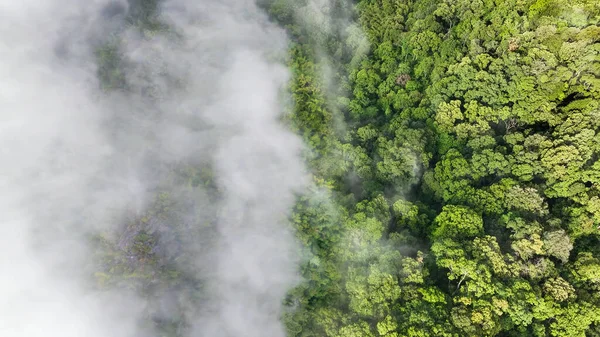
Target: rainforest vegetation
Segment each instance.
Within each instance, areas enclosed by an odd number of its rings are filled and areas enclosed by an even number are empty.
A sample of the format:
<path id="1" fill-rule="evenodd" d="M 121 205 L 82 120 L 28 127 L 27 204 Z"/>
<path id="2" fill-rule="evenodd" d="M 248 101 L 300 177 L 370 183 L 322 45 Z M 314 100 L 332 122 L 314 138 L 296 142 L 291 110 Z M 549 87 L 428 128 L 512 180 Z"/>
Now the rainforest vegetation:
<path id="1" fill-rule="evenodd" d="M 309 1 L 265 0 L 260 3 L 271 19 L 286 30 L 291 40 L 287 62 L 292 75 L 287 92 L 291 97 L 284 120 L 308 144 L 304 156 L 313 176 L 313 190 L 299 197 L 290 219 L 302 248 L 301 283 L 287 294 L 283 318 L 289 337 L 527 337 L 600 337 L 600 1 L 590 0 L 331 0 L 324 21 L 307 21 Z M 160 255 L 161 241 L 201 240 L 208 251 L 215 223 L 206 217 L 196 222 L 178 221 L 181 213 L 189 217 L 198 206 L 185 203 L 185 194 L 200 188 L 211 198 L 219 198 L 209 166 L 176 167 L 157 192 L 154 205 L 143 217 L 132 217 L 121 234 L 96 237 L 99 259 L 95 278 L 99 287 L 118 286 L 135 288 L 149 297 L 174 289 L 185 289 L 173 310 L 181 314 L 170 322 L 150 321 L 168 336 L 184 335 L 186 318 L 202 303 L 202 283 L 178 268 L 189 252 L 180 251 Z M 113 44 L 98 49 L 99 73 L 107 90 L 128 90 L 128 85 L 119 75 L 120 62 Z M 129 20 L 149 32 L 165 29 L 152 14 L 155 2 L 145 1 Z M 150 223 L 173 223 L 169 232 L 146 231 Z"/>

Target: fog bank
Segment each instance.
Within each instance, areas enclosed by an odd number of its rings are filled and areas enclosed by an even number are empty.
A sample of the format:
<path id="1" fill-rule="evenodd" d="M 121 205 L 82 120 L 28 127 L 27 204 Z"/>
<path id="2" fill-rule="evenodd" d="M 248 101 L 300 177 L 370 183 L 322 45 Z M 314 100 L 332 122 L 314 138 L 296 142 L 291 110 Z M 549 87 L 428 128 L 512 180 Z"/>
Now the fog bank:
<path id="1" fill-rule="evenodd" d="M 9 337 L 62 336 L 139 336 L 153 333 L 140 325 L 146 317 L 149 303 L 139 292 L 124 288 L 97 288 L 92 281 L 96 263 L 89 238 L 102 233 L 119 231 L 128 213 L 143 214 L 174 167 L 185 165 L 206 165 L 211 167 L 219 197 L 211 198 L 202 189 L 184 195 L 196 209 L 186 225 L 192 228 L 212 215 L 216 234 L 208 252 L 200 246 L 204 241 L 183 240 L 173 247 L 160 247 L 166 256 L 177 250 L 192 254 L 192 263 L 177 266 L 202 281 L 206 293 L 198 308 L 187 318 L 190 328 L 180 333 L 192 336 L 285 336 L 279 320 L 281 301 L 286 291 L 297 281 L 296 245 L 286 220 L 295 197 L 306 186 L 305 169 L 300 157 L 303 143 L 280 123 L 280 94 L 290 75 L 281 63 L 287 44 L 286 36 L 249 0 L 210 1 L 172 0 L 160 2 L 154 9 L 150 1 L 43 1 L 0 2 L 0 109 L 0 165 L 1 206 L 0 239 L 2 243 L 0 294 L 0 335 Z M 108 59 L 97 52 L 110 45 L 120 66 L 109 66 L 110 81 L 121 84 L 106 88 L 108 80 L 99 75 Z M 155 232 L 167 235 L 174 224 L 163 221 Z M 150 26 L 140 15 L 150 15 L 161 27 Z"/>

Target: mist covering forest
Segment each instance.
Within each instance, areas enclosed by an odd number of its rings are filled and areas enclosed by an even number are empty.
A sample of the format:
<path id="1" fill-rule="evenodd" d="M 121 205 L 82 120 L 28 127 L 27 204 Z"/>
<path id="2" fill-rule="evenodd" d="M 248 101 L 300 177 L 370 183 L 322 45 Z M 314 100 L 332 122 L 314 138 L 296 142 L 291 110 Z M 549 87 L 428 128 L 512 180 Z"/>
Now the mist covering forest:
<path id="1" fill-rule="evenodd" d="M 0 248 L 0 337 L 482 337 L 600 337 L 600 0 L 247 0 L 0 0 Z"/>

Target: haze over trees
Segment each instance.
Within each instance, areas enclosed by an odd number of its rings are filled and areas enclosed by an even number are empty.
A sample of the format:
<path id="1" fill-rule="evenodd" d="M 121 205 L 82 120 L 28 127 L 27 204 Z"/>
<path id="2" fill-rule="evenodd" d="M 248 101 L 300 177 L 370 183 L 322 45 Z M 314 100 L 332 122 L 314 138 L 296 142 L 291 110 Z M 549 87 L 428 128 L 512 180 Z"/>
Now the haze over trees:
<path id="1" fill-rule="evenodd" d="M 46 176 L 34 159 L 41 153 L 24 140 L 5 157 L 16 165 L 4 167 L 8 190 L 22 192 L 5 196 L 7 224 L 36 233 L 35 240 L 2 224 L 4 240 L 26 268 L 15 271 L 17 281 L 32 275 L 28 268 L 41 261 L 57 268 L 30 284 L 7 283 L 6 297 L 25 311 L 40 304 L 10 289 L 41 289 L 52 300 L 60 299 L 60 288 L 80 284 L 64 298 L 100 297 L 66 336 L 88 331 L 92 337 L 114 336 L 407 337 L 600 337 L 600 0 L 229 0 L 225 1 L 133 0 L 125 2 L 98 1 L 92 9 L 76 8 L 103 24 L 93 29 L 53 6 L 67 24 L 48 25 L 58 38 L 44 53 L 34 54 L 27 47 L 44 45 L 28 28 L 18 28 L 28 60 L 12 57 L 0 73 L 8 76 L 17 65 L 48 69 L 49 79 L 30 71 L 10 82 L 44 94 L 50 79 L 68 78 L 54 89 L 64 100 L 43 96 L 43 104 L 62 117 L 28 133 L 47 147 L 64 145 L 66 156 L 47 156 Z M 0 103 L 16 114 L 25 111 L 28 122 L 39 119 L 40 105 L 32 108 L 26 93 L 0 96 Z M 0 335 L 15 336 L 28 322 L 22 319 L 0 324 Z M 73 320 L 73 308 L 90 307 L 86 301 L 60 307 L 58 323 Z M 55 138 L 52 130 L 87 130 L 86 144 L 70 133 Z M 41 249 L 43 260 L 28 257 L 39 250 L 19 245 L 56 240 Z M 15 7 L 7 12 L 13 22 L 23 23 L 23 9 Z M 73 37 L 79 27 L 88 27 L 85 44 Z M 5 142 L 19 140 L 19 130 L 7 128 Z M 67 94 L 79 85 L 80 102 L 70 103 Z M 103 321 L 120 323 L 99 331 L 90 328 Z M 39 315 L 32 318 L 42 326 L 52 326 Z M 65 180 L 73 183 L 53 199 Z M 8 25 L 0 24 L 0 32 L 9 37 Z M 11 313 L 11 307 L 0 305 L 0 314 Z M 33 330 L 23 337 L 44 336 Z M 68 243 L 79 240 L 85 248 Z"/>

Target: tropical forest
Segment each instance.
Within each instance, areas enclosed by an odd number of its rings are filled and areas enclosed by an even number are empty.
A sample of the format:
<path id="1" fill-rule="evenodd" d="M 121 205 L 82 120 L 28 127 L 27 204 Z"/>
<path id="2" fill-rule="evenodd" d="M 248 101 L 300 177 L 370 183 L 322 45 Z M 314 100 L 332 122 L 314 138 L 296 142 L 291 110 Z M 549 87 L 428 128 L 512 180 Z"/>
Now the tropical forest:
<path id="1" fill-rule="evenodd" d="M 0 76 L 15 79 L 0 98 L 0 105 L 26 122 L 27 110 L 38 121 L 30 136 L 15 131 L 1 142 L 21 146 L 2 155 L 16 170 L 2 169 L 6 178 L 6 218 L 27 213 L 36 220 L 26 223 L 29 252 L 16 242 L 7 260 L 51 263 L 52 269 L 37 278 L 73 292 L 43 290 L 66 303 L 53 309 L 81 325 L 62 336 L 187 337 L 600 337 L 600 0 L 94 0 L 92 5 L 47 5 L 27 11 L 64 18 L 54 24 L 39 19 L 49 37 L 36 39 L 32 29 L 11 25 L 29 44 L 0 68 Z M 25 290 L 8 294 L 0 295 L 14 302 L 0 310 L 17 318 L 21 302 L 28 318 L 37 301 L 21 299 Z M 47 337 L 16 323 L 0 323 L 0 336 Z M 5 5 L 10 22 L 26 22 L 19 6 Z M 33 100 L 9 88 L 26 87 L 33 92 L 53 92 Z M 6 243 L 24 237 L 3 228 Z M 34 150 L 29 139 L 54 150 Z M 7 27 L 0 43 L 12 41 Z M 46 158 L 44 165 L 23 158 Z M 40 327 L 54 325 L 39 317 Z M 26 73 L 11 77 L 15 68 Z M 15 280 L 14 289 L 27 286 Z M 49 69 L 42 75 L 32 69 Z"/>

